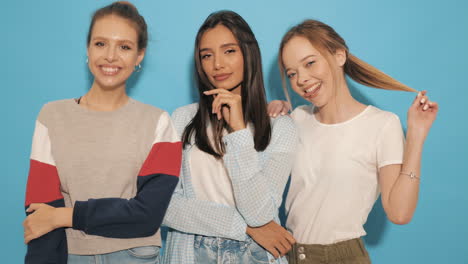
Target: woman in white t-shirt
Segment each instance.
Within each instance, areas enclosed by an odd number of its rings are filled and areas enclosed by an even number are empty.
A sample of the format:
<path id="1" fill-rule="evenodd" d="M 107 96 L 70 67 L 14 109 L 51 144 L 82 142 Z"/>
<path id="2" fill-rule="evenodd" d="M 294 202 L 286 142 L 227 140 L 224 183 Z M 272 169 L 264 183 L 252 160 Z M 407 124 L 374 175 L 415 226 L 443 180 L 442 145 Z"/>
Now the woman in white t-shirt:
<path id="1" fill-rule="evenodd" d="M 282 39 L 279 52 L 279 63 L 282 76 L 286 75 L 293 90 L 312 104 L 296 108 L 291 115 L 298 127 L 300 139 L 286 204 L 288 218 L 286 224 L 298 243 L 289 254 L 289 263 L 370 263 L 370 259 L 360 237 L 366 234 L 362 228 L 380 192 L 383 207 L 390 221 L 397 224 L 406 224 L 411 220 L 417 204 L 420 179 L 420 163 L 423 144 L 438 111 L 437 103 L 429 101 L 425 91 L 419 93 L 408 110 L 406 143 L 399 119 L 396 115 L 362 103 L 352 97 L 345 79 L 345 75 L 366 86 L 391 90 L 415 91 L 354 56 L 349 52 L 345 42 L 330 26 L 316 20 L 307 20 L 288 31 Z M 287 108 L 286 103 L 277 101 L 270 104 L 268 113 L 275 115 Z"/>

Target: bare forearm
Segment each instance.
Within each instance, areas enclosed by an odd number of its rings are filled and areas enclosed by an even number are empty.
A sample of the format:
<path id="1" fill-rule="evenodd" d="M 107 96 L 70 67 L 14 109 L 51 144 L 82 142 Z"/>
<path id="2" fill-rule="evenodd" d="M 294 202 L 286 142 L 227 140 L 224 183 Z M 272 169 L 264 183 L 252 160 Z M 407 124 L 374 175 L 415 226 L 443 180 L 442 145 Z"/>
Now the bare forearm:
<path id="1" fill-rule="evenodd" d="M 390 219 L 397 224 L 405 224 L 410 221 L 415 211 L 417 205 L 418 199 L 420 181 L 421 173 L 420 175 L 421 160 L 424 138 L 419 137 L 414 135 L 412 130 L 408 130 L 406 144 L 405 142 L 404 160 L 401 169 L 398 173 L 397 179 L 390 192 L 388 203 L 390 209 L 388 213 Z M 416 176 L 412 178 L 409 174 Z"/>
<path id="2" fill-rule="evenodd" d="M 55 212 L 54 219 L 54 225 L 56 228 L 67 227 L 72 227 L 73 212 L 73 208 L 70 208 L 64 207 L 62 208 L 57 208 Z"/>

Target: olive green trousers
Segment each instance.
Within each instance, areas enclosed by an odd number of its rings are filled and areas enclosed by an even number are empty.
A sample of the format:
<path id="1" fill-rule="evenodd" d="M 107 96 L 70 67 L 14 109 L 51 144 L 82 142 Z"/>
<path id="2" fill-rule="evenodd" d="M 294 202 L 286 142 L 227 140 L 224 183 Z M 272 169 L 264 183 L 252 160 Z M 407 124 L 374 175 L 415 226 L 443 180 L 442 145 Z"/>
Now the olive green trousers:
<path id="1" fill-rule="evenodd" d="M 371 262 L 367 251 L 361 238 L 357 238 L 328 245 L 311 244 L 313 245 L 305 244 L 295 244 L 292 249 L 288 254 L 288 258 L 289 264 L 370 264 Z"/>

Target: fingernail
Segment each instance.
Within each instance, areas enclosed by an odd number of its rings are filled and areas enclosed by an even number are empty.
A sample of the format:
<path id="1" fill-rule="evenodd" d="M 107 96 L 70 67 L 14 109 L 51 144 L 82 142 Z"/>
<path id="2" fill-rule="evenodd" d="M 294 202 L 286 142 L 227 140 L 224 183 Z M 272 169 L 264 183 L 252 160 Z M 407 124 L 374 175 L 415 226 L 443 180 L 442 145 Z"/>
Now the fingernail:
<path id="1" fill-rule="evenodd" d="M 420 97 L 421 96 L 421 92 L 418 92 L 418 95 L 416 96 Z"/>
<path id="2" fill-rule="evenodd" d="M 426 101 L 426 100 L 424 97 L 423 100 L 422 98 L 420 102 L 422 103 L 420 104 L 424 104 Z"/>
<path id="3" fill-rule="evenodd" d="M 281 115 L 285 116 L 283 115 L 287 114 L 285 112 L 281 112 Z"/>
<path id="4" fill-rule="evenodd" d="M 427 105 L 426 104 L 423 108 L 423 110 L 427 110 L 429 106 Z"/>
<path id="5" fill-rule="evenodd" d="M 276 117 L 277 115 L 278 114 L 274 114 L 273 117 Z"/>

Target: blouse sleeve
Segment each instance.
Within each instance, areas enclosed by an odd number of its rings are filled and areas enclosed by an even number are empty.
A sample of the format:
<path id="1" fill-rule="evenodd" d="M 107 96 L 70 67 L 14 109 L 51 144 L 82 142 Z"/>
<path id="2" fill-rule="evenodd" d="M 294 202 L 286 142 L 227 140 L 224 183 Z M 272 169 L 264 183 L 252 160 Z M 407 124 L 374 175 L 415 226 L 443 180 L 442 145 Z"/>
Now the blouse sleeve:
<path id="1" fill-rule="evenodd" d="M 271 141 L 269 145 L 263 153 L 265 160 L 260 160 L 260 154 L 255 150 L 254 145 L 253 136 L 251 132 L 248 128 L 231 133 L 223 138 L 226 148 L 226 153 L 224 157 L 224 161 L 228 170 L 232 183 L 237 208 L 245 220 L 247 225 L 255 227 L 264 225 L 274 219 L 281 204 L 284 189 L 291 170 L 298 138 L 297 132 L 293 121 L 290 117 L 282 116 L 277 118 L 273 121 Z"/>

